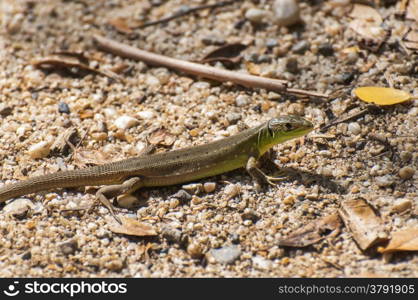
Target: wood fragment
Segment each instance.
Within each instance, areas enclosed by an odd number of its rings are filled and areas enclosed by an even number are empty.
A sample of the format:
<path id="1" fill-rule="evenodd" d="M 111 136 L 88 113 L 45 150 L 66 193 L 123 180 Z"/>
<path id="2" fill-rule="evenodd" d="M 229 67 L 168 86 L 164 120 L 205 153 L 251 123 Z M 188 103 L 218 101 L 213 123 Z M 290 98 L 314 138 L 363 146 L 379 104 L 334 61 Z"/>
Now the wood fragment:
<path id="1" fill-rule="evenodd" d="M 261 77 L 224 70 L 204 65 L 176 59 L 146 51 L 127 45 L 112 40 L 99 35 L 94 35 L 93 37 L 99 48 L 110 53 L 123 57 L 143 61 L 151 65 L 157 66 L 161 66 L 181 71 L 186 73 L 211 79 L 222 82 L 231 82 L 248 87 L 257 88 L 261 88 L 272 91 L 303 95 L 318 97 L 323 98 L 328 98 L 328 95 L 317 92 L 308 91 L 296 89 L 291 89 L 287 87 L 289 81 Z"/>
<path id="2" fill-rule="evenodd" d="M 109 228 L 112 232 L 117 233 L 128 235 L 138 236 L 142 237 L 149 236 L 156 236 L 157 232 L 154 227 L 148 224 L 139 222 L 135 219 L 124 217 L 120 217 L 122 224 L 116 223 L 116 222 L 113 224 L 109 226 Z"/>
<path id="3" fill-rule="evenodd" d="M 354 240 L 363 251 L 369 249 L 370 247 L 386 240 L 387 239 L 382 238 L 382 234 L 384 230 L 382 222 L 370 205 L 364 199 L 349 199 L 343 201 L 339 210 L 339 213 L 346 226 L 351 232 Z"/>

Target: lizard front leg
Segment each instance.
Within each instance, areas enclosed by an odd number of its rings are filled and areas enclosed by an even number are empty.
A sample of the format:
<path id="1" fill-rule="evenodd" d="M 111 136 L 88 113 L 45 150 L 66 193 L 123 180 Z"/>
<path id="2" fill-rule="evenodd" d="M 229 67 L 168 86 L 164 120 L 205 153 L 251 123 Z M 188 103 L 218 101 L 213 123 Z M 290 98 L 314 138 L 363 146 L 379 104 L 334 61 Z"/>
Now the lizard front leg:
<path id="1" fill-rule="evenodd" d="M 257 167 L 257 160 L 255 157 L 251 156 L 248 160 L 246 165 L 246 169 L 247 171 L 256 183 L 256 189 L 260 189 L 260 185 L 265 184 L 269 184 L 275 186 L 276 184 L 272 181 L 280 181 L 284 180 L 284 178 L 278 177 L 272 177 L 265 174 L 262 170 Z"/>
<path id="2" fill-rule="evenodd" d="M 96 196 L 99 201 L 107 208 L 118 223 L 122 224 L 120 218 L 116 216 L 113 206 L 109 199 L 113 198 L 121 194 L 130 194 L 142 187 L 143 183 L 141 177 L 133 177 L 128 179 L 121 184 L 105 186 L 101 188 L 96 192 Z"/>

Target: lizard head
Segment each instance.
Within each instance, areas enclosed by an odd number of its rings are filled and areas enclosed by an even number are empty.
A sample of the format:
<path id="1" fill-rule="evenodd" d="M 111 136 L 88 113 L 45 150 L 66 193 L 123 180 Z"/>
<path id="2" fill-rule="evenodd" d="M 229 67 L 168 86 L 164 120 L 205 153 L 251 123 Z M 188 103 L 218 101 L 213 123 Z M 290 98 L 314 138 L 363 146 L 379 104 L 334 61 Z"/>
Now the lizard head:
<path id="1" fill-rule="evenodd" d="M 293 115 L 289 115 L 287 116 L 280 116 L 272 119 L 268 121 L 265 125 L 260 131 L 258 138 L 258 147 L 261 153 L 262 154 L 270 148 L 275 145 L 286 141 L 295 138 L 300 137 L 308 133 L 313 130 L 313 124 L 309 121 L 301 117 Z"/>

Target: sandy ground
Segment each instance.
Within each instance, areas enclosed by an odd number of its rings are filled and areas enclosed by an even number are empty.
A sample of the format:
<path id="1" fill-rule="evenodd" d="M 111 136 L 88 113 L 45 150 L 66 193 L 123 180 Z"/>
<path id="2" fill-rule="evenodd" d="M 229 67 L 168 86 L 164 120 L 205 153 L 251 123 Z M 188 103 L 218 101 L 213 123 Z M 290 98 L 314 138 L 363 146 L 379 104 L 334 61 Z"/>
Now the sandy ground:
<path id="1" fill-rule="evenodd" d="M 384 0 L 375 7 L 383 19 L 385 30 L 392 32 L 377 51 L 361 41 L 357 33 L 350 29 L 349 1 L 300 1 L 303 25 L 281 28 L 273 22 L 271 1 L 244 1 L 212 10 L 203 10 L 166 23 L 120 33 L 108 22 L 120 16 L 124 20 L 118 29 L 174 13 L 183 5 L 197 6 L 205 1 L 2 1 L 1 3 L 0 68 L 0 165 L 1 183 L 9 183 L 32 176 L 135 156 L 145 150 L 147 138 L 153 137 L 157 153 L 205 143 L 237 133 L 243 125 L 254 126 L 280 114 L 298 114 L 310 120 L 319 128 L 337 117 L 344 117 L 362 110 L 367 106 L 352 95 L 353 88 L 367 85 L 392 86 L 417 95 L 417 54 L 412 50 L 406 51 L 399 42 L 406 28 L 416 26 L 416 22 L 395 16 L 396 6 Z M 304 138 L 277 146 L 272 156 L 279 165 L 296 170 L 297 174 L 277 186 L 258 191 L 244 169 L 196 182 L 205 185 L 205 190 L 194 193 L 189 185 L 184 193 L 181 186 L 141 190 L 137 196 L 147 201 L 143 206 L 117 211 L 120 216 L 131 217 L 155 227 L 158 233 L 155 237 L 134 237 L 112 232 L 109 228 L 114 222 L 105 208 L 99 207 L 91 212 L 66 210 L 88 206 L 95 200 L 94 188 L 67 189 L 40 193 L 9 202 L 0 212 L 0 276 L 5 277 L 295 277 L 418 277 L 418 257 L 415 252 L 401 252 L 383 256 L 375 251 L 362 251 L 353 239 L 352 231 L 342 224 L 339 232 L 305 248 L 287 248 L 279 246 L 279 241 L 301 227 L 322 217 L 335 214 L 343 201 L 349 199 L 365 199 L 376 211 L 381 222 L 379 237 L 389 238 L 393 232 L 418 227 L 417 160 L 418 100 L 414 100 L 365 114 L 321 132 L 316 130 Z M 102 52 L 92 42 L 91 34 L 100 34 L 137 47 L 176 58 L 197 61 L 222 44 L 240 42 L 250 45 L 243 52 L 243 59 L 230 69 L 239 72 L 258 72 L 263 76 L 289 80 L 292 87 L 330 94 L 330 99 L 298 97 L 208 81 L 164 68 L 157 68 Z M 35 59 L 44 58 L 58 51 L 83 52 L 91 68 L 117 71 L 123 82 L 95 73 L 71 73 L 60 70 L 40 70 L 31 64 Z M 61 141 L 67 132 L 74 133 L 75 152 Z M 253 8 L 264 10 L 252 15 L 247 12 Z M 224 68 L 223 63 L 216 63 L 215 67 Z"/>

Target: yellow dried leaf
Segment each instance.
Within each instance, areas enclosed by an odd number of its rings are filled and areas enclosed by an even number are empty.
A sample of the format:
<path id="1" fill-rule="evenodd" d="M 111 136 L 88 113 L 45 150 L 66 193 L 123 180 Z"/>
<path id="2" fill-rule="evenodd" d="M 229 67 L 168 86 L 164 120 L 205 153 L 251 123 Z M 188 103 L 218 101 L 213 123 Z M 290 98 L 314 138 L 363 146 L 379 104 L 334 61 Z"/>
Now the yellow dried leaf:
<path id="1" fill-rule="evenodd" d="M 251 62 L 247 61 L 246 63 L 245 61 L 246 68 L 249 74 L 259 76 L 261 72 L 260 67 L 260 66 Z"/>
<path id="2" fill-rule="evenodd" d="M 374 103 L 378 105 L 391 105 L 403 102 L 411 99 L 411 95 L 404 91 L 392 88 L 378 87 L 368 86 L 370 87 L 361 87 L 354 90 L 355 95 L 360 99 L 366 102 Z"/>
<path id="3" fill-rule="evenodd" d="M 418 228 L 411 228 L 403 230 L 394 233 L 388 245 L 384 248 L 379 250 L 379 252 L 384 253 L 396 252 L 401 251 L 418 251 Z"/>
<path id="4" fill-rule="evenodd" d="M 156 230 L 150 225 L 143 223 L 140 222 L 134 219 L 125 217 L 121 217 L 122 224 L 114 224 L 109 227 L 110 230 L 115 233 L 138 236 L 142 237 L 145 236 L 156 236 L 157 234 Z"/>

